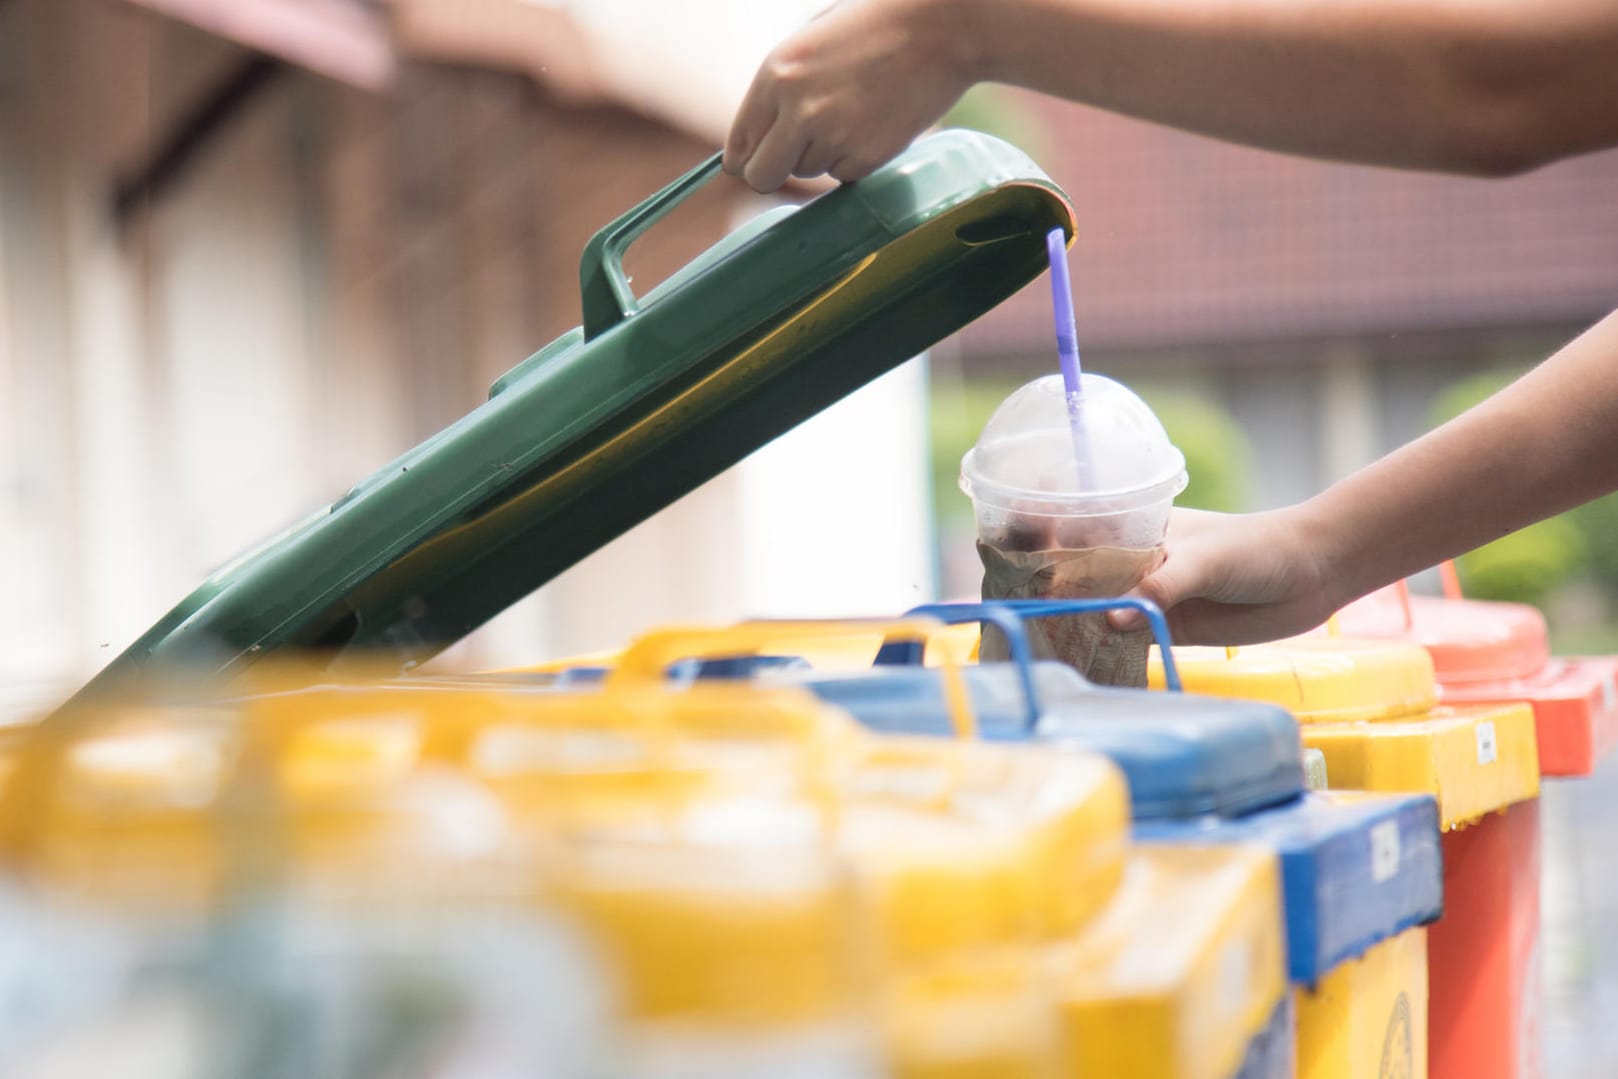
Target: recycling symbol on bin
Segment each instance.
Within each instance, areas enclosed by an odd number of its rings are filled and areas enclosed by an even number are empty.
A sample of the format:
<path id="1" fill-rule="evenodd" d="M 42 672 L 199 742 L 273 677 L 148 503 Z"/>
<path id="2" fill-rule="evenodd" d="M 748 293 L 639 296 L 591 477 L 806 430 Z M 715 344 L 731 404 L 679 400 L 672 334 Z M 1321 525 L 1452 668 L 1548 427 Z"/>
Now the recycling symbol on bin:
<path id="1" fill-rule="evenodd" d="M 1414 1075 L 1414 1063 L 1410 1006 L 1407 994 L 1400 993 L 1393 1008 L 1385 1035 L 1378 1075 L 1379 1079 L 1411 1079 Z"/>

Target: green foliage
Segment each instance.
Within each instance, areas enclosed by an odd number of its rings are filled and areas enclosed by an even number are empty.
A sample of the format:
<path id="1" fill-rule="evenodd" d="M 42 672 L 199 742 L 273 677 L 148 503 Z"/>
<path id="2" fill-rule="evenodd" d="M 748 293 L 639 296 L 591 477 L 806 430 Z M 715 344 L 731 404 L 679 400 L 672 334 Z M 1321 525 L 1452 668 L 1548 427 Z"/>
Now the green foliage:
<path id="1" fill-rule="evenodd" d="M 1047 146 L 1049 135 L 1046 125 L 1024 99 L 1019 99 L 1008 87 L 984 83 L 972 87 L 940 121 L 940 127 L 977 130 L 1000 138 L 1021 149 L 1036 161 L 1048 161 Z"/>
<path id="2" fill-rule="evenodd" d="M 958 487 L 961 459 L 974 444 L 985 423 L 1003 400 L 1018 388 L 1020 383 L 1002 380 L 935 383 L 931 396 L 930 419 L 932 496 L 935 516 L 940 523 L 955 523 L 970 527 L 972 523 L 971 501 Z"/>
<path id="3" fill-rule="evenodd" d="M 1161 391 L 1142 388 L 1141 394 L 1159 418 L 1171 440 L 1185 455 L 1189 480 L 1187 488 L 1176 500 L 1177 505 L 1224 512 L 1239 512 L 1249 507 L 1250 493 L 1248 479 L 1252 475 L 1254 451 L 1246 433 L 1227 410 L 1206 400 L 1181 391 Z"/>
<path id="4" fill-rule="evenodd" d="M 1611 592 L 1618 593 L 1618 494 L 1603 497 L 1578 508 L 1565 515 L 1580 530 L 1585 542 L 1587 571 Z"/>
<path id="5" fill-rule="evenodd" d="M 1430 428 L 1435 428 L 1486 400 L 1525 373 L 1526 368 L 1510 368 L 1484 371 L 1458 379 L 1441 392 L 1428 411 L 1428 424 Z"/>
<path id="6" fill-rule="evenodd" d="M 1468 593 L 1477 597 L 1539 604 L 1554 590 L 1584 573 L 1596 577 L 1610 587 L 1618 587 L 1618 545 L 1611 540 L 1618 531 L 1618 496 L 1609 496 L 1566 514 L 1525 528 L 1457 559 L 1457 565 Z M 1438 397 L 1429 413 L 1430 426 L 1436 427 L 1487 399 L 1521 375 L 1524 368 L 1486 371 L 1457 380 Z"/>
<path id="7" fill-rule="evenodd" d="M 1575 575 L 1585 560 L 1586 544 L 1580 530 L 1564 515 L 1533 524 L 1461 557 L 1456 562 L 1467 594 L 1481 598 L 1541 605 L 1553 591 Z"/>

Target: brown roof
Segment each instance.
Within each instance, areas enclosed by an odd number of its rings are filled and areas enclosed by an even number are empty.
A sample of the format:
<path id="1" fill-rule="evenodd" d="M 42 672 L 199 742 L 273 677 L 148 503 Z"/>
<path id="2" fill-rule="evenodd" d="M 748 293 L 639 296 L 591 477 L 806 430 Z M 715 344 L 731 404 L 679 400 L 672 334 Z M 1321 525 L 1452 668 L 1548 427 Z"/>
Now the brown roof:
<path id="1" fill-rule="evenodd" d="M 1047 169 L 1074 199 L 1080 225 L 1072 260 L 1081 343 L 1110 347 L 1587 320 L 1618 306 L 1618 151 L 1588 156 L 1508 180 L 1458 178 L 1312 162 L 1225 144 L 1065 104 L 1039 100 L 1033 105 L 1049 124 Z M 1046 349 L 1049 338 L 1048 284 L 1042 279 L 966 332 L 964 346 L 981 354 Z"/>

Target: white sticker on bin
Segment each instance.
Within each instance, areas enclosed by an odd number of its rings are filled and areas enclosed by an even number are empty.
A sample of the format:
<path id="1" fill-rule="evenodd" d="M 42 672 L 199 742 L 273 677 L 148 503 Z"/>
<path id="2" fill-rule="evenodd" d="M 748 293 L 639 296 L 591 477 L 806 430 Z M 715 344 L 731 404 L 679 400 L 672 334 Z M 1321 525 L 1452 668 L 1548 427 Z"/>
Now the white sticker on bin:
<path id="1" fill-rule="evenodd" d="M 1494 763 L 1497 758 L 1497 748 L 1496 729 L 1493 721 L 1486 721 L 1478 724 L 1475 730 L 1477 757 L 1479 765 L 1486 765 Z"/>
<path id="2" fill-rule="evenodd" d="M 1604 712 L 1611 713 L 1618 710 L 1618 684 L 1615 684 L 1614 673 L 1610 669 L 1604 675 L 1601 681 L 1602 704 Z"/>
<path id="3" fill-rule="evenodd" d="M 1371 850 L 1371 875 L 1374 882 L 1380 884 L 1397 875 L 1402 857 L 1400 833 L 1397 820 L 1389 820 L 1376 824 L 1370 832 Z"/>

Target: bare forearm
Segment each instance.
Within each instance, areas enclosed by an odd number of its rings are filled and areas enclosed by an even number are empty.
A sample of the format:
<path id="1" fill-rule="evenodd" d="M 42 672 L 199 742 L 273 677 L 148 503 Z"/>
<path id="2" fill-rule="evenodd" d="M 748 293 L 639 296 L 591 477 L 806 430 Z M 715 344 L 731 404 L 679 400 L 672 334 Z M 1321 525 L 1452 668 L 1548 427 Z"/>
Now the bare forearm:
<path id="1" fill-rule="evenodd" d="M 970 0 L 942 0 L 968 28 L 969 62 L 978 78 L 1014 83 L 1107 109 L 1234 141 L 1313 156 L 1460 172 L 1507 172 L 1618 141 L 1618 6 L 1601 0 Z"/>
<path id="2" fill-rule="evenodd" d="M 1325 565 L 1334 600 L 1340 603 L 1618 488 L 1618 313 L 1612 314 L 1513 385 L 1452 422 L 1345 479 L 1297 509 Z"/>

